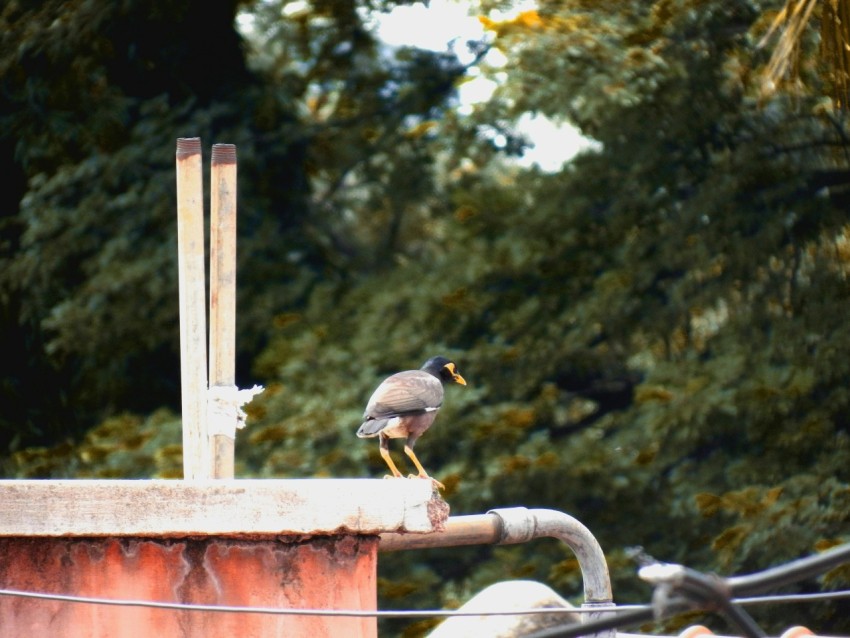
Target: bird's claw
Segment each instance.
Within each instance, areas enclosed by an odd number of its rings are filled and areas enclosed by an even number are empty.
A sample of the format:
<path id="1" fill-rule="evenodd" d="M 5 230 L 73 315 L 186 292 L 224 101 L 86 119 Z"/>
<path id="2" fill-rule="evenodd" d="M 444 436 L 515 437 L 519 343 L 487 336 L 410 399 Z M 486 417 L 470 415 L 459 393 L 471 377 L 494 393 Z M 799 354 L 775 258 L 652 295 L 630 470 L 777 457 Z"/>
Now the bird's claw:
<path id="1" fill-rule="evenodd" d="M 432 477 L 427 475 L 410 474 L 407 478 L 414 479 L 427 479 L 431 481 L 433 485 L 441 490 L 445 490 L 445 486 L 440 482 Z"/>

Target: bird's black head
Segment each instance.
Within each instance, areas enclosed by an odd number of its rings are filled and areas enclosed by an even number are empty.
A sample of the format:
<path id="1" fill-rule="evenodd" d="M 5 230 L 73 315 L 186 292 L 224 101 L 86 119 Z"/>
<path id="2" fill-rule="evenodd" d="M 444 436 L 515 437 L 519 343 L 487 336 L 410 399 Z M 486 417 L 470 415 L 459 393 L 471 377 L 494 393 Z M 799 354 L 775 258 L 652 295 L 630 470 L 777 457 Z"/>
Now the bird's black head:
<path id="1" fill-rule="evenodd" d="M 466 382 L 459 372 L 455 363 L 444 357 L 440 356 L 436 356 L 427 360 L 420 369 L 437 377 L 444 383 L 455 383 L 466 386 Z"/>

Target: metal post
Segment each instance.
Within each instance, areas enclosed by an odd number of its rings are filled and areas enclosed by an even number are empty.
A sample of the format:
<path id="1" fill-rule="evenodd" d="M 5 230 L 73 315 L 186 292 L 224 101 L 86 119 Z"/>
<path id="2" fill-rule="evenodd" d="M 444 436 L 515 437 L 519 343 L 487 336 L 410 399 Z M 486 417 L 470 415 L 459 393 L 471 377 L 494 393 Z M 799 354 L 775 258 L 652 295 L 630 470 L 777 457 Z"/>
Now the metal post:
<path id="1" fill-rule="evenodd" d="M 205 431 L 206 413 L 206 335 L 203 189 L 201 143 L 199 138 L 181 138 L 177 140 L 176 159 L 178 253 L 179 309 L 181 355 L 181 384 L 184 479 L 208 479 L 210 472 L 210 459 L 208 438 Z"/>
<path id="2" fill-rule="evenodd" d="M 236 247 L 237 177 L 236 148 L 233 144 L 215 144 L 212 148 L 211 173 L 211 213 L 210 236 L 211 247 L 210 266 L 210 353 L 209 384 L 212 392 L 235 392 Z M 236 407 L 208 419 L 208 423 L 212 454 L 212 478 L 234 478 L 235 433 L 237 426 Z"/>

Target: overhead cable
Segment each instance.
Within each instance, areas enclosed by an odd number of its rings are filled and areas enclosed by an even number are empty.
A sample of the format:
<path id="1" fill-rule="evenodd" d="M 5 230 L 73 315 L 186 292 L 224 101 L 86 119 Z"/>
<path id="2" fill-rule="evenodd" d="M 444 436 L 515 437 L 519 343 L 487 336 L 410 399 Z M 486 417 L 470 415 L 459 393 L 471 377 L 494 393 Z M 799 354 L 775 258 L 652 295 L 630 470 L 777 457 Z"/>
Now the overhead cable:
<path id="1" fill-rule="evenodd" d="M 740 602 L 732 597 L 751 595 L 811 578 L 850 561 L 850 542 L 831 549 L 821 554 L 800 559 L 750 575 L 727 578 L 703 574 L 679 565 L 654 563 L 641 559 L 644 565 L 639 571 L 640 576 L 655 585 L 656 589 L 651 610 L 638 610 L 619 616 L 611 616 L 544 630 L 532 634 L 527 638 L 571 638 L 616 629 L 626 628 L 653 619 L 660 620 L 688 610 L 720 611 L 736 624 L 746 635 L 754 638 L 765 634 L 739 606 Z"/>
<path id="2" fill-rule="evenodd" d="M 539 615 L 556 613 L 581 614 L 599 613 L 601 609 L 574 607 L 540 607 L 511 610 L 490 610 L 468 611 L 457 609 L 404 610 L 353 610 L 257 607 L 186 603 L 93 597 L 7 589 L 0 589 L 0 596 L 18 597 L 69 603 L 143 607 L 189 611 L 291 615 L 380 617 L 395 618 L 411 618 L 475 616 Z M 841 591 L 800 594 L 784 594 L 731 599 L 734 604 L 743 605 L 803 603 L 850 598 L 850 589 Z M 619 605 L 601 610 L 607 613 L 614 612 L 621 619 L 625 619 L 629 613 L 637 611 L 652 611 L 651 605 Z"/>
<path id="3" fill-rule="evenodd" d="M 180 611 L 206 612 L 246 613 L 281 615 L 358 617 L 399 618 L 416 618 L 468 616 L 504 616 L 550 614 L 577 614 L 595 612 L 599 610 L 568 607 L 550 607 L 509 610 L 477 611 L 469 611 L 460 609 L 422 610 L 366 610 L 342 609 L 254 607 L 137 600 L 79 596 L 61 594 L 4 589 L 0 589 L 0 596 L 5 596 L 71 603 L 153 608 Z M 645 605 L 611 607 L 611 611 L 624 613 L 637 609 L 651 609 Z"/>

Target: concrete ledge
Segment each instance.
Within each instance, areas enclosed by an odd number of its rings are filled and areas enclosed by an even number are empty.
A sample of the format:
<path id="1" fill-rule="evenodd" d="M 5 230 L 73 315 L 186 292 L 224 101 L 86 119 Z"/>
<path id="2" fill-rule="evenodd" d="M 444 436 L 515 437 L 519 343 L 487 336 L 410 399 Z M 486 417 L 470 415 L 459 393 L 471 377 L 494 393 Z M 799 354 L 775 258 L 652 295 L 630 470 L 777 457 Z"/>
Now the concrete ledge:
<path id="1" fill-rule="evenodd" d="M 448 506 L 434 491 L 431 481 L 415 479 L 310 479 L 256 480 L 237 479 L 202 481 L 162 480 L 0 480 L 0 536 L 172 536 L 251 536 L 344 534 L 378 534 L 387 531 L 425 533 L 441 530 L 448 516 Z"/>

